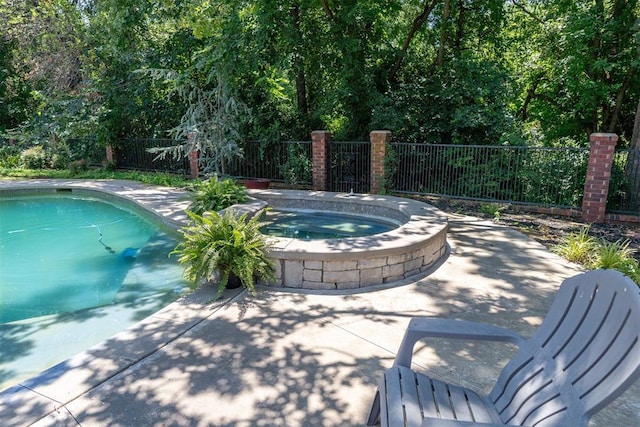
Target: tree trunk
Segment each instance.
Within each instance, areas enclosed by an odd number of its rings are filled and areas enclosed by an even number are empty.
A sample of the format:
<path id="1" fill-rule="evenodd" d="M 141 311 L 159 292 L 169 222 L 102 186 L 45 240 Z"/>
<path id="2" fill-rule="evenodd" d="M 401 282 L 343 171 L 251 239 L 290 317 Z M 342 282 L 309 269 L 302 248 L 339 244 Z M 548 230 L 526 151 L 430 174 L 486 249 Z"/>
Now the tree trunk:
<path id="1" fill-rule="evenodd" d="M 402 46 L 401 51 L 392 68 L 389 74 L 388 81 L 393 82 L 402 65 L 405 56 L 412 41 L 416 34 L 427 20 L 433 9 L 439 0 L 426 0 L 423 9 L 419 15 L 415 17 Z"/>
<path id="2" fill-rule="evenodd" d="M 308 108 L 306 86 L 306 80 L 303 57 L 300 53 L 294 51 L 293 60 L 293 67 L 296 73 L 296 88 L 298 112 L 303 115 L 305 120 L 307 119 Z M 291 7 L 290 12 L 293 22 L 294 27 L 300 47 L 297 49 L 302 50 L 302 46 L 303 41 L 302 32 L 300 26 L 300 7 L 299 2 L 294 2 Z"/>
<path id="3" fill-rule="evenodd" d="M 635 118 L 633 131 L 631 141 L 631 147 L 636 149 L 640 149 L 640 100 L 639 102 Z"/>
<path id="4" fill-rule="evenodd" d="M 445 0 L 444 7 L 443 16 L 442 18 L 439 48 L 438 51 L 437 66 L 440 67 L 443 65 L 444 59 L 444 53 L 446 34 L 446 26 L 449 14 L 450 0 Z"/>
<path id="5" fill-rule="evenodd" d="M 465 2 L 464 0 L 458 0 L 458 15 L 456 24 L 456 28 L 457 26 L 454 45 L 455 55 L 457 55 L 461 52 L 463 43 L 464 35 L 466 13 Z"/>
<path id="6" fill-rule="evenodd" d="M 640 101 L 638 104 L 631 141 L 631 147 L 633 150 L 629 152 L 626 169 L 625 171 L 628 184 L 628 193 L 627 195 L 628 209 L 635 211 L 640 210 Z"/>

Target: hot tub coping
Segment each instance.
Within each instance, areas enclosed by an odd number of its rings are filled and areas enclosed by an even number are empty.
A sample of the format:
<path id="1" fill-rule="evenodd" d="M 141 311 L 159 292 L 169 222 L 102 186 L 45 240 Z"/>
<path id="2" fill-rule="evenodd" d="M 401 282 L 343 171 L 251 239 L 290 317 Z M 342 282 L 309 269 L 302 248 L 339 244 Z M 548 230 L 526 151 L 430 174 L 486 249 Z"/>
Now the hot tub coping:
<path id="1" fill-rule="evenodd" d="M 338 239 L 303 240 L 290 238 L 274 237 L 273 256 L 279 258 L 285 250 L 289 259 L 314 259 L 318 260 L 335 259 L 346 260 L 365 252 L 372 254 L 392 254 L 414 249 L 422 245 L 426 236 L 431 236 L 447 230 L 448 222 L 446 215 L 435 207 L 419 201 L 394 196 L 363 194 L 352 194 L 329 192 L 290 190 L 249 190 L 251 197 L 279 207 L 285 206 L 282 202 L 289 203 L 287 207 L 299 207 L 310 201 L 323 203 L 334 206 L 341 205 L 344 209 L 334 211 L 356 213 L 350 206 L 377 206 L 396 211 L 404 216 L 404 222 L 398 227 L 387 232 L 368 236 Z"/>

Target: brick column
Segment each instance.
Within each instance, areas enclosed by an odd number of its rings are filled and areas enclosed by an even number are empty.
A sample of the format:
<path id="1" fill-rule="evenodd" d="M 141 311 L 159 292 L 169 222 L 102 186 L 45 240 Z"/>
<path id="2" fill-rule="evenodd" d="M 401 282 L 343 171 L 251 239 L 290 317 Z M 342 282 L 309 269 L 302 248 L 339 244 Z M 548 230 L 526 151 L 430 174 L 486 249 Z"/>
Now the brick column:
<path id="1" fill-rule="evenodd" d="M 328 187 L 328 169 L 327 171 L 329 145 L 331 140 L 331 132 L 318 130 L 311 133 L 312 143 L 313 165 L 313 180 L 312 189 L 316 191 L 326 191 Z"/>
<path id="2" fill-rule="evenodd" d="M 370 161 L 370 192 L 376 194 L 382 192 L 384 184 L 385 172 L 385 168 L 384 161 L 386 153 L 386 145 L 390 142 L 392 133 L 389 131 L 372 131 L 370 134 L 371 154 Z"/>
<path id="3" fill-rule="evenodd" d="M 194 141 L 197 133 L 192 132 L 187 134 L 187 139 L 189 147 L 191 147 L 188 156 L 190 172 L 190 177 L 193 179 L 197 179 L 199 176 L 199 150 L 192 148 L 196 146 L 195 145 Z"/>
<path id="4" fill-rule="evenodd" d="M 595 223 L 603 222 L 605 218 L 607 200 L 611 175 L 611 171 L 615 148 L 618 138 L 617 134 L 603 133 L 595 133 L 590 135 L 590 154 L 584 190 L 582 209 L 582 217 L 586 222 Z"/>

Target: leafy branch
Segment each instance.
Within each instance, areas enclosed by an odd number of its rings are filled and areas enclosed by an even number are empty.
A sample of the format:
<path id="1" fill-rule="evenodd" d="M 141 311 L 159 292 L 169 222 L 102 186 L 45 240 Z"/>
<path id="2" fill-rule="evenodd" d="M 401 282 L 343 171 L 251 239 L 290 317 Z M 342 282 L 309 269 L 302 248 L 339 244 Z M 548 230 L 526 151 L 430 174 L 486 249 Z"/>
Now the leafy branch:
<path id="1" fill-rule="evenodd" d="M 248 108 L 234 97 L 233 92 L 219 73 L 211 72 L 204 85 L 187 75 L 164 69 L 148 69 L 139 71 L 156 80 L 172 85 L 167 98 L 177 97 L 186 105 L 186 109 L 178 125 L 168 131 L 172 138 L 183 143 L 173 146 L 152 148 L 147 151 L 158 154 L 155 159 L 164 159 L 169 154 L 175 159 L 186 157 L 192 152 L 199 152 L 205 174 L 225 174 L 225 165 L 235 158 L 241 158 L 243 153 L 239 143 L 241 136 L 241 121 L 250 119 Z"/>

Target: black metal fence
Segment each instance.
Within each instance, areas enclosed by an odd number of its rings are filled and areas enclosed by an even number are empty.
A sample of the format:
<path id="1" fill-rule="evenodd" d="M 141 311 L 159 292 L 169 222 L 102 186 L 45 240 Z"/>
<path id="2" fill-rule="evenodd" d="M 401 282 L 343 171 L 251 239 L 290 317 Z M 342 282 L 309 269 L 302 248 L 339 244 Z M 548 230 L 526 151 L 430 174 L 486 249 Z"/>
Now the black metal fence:
<path id="1" fill-rule="evenodd" d="M 431 144 L 393 143 L 388 154 L 388 187 L 396 192 L 446 196 L 470 199 L 568 207 L 580 207 L 590 149 L 494 146 L 466 146 Z"/>
<path id="2" fill-rule="evenodd" d="M 387 151 L 385 189 L 399 193 L 432 195 L 477 200 L 581 209 L 589 153 L 589 148 L 553 148 L 518 146 L 466 146 L 406 143 L 391 143 Z M 313 180 L 312 141 L 287 141 L 266 146 L 258 142 L 248 142 L 243 147 L 244 156 L 227 166 L 227 174 L 239 178 L 267 178 L 277 182 L 309 186 Z M 331 142 L 328 157 L 329 190 L 345 192 L 353 191 L 362 193 L 370 191 L 370 142 Z M 640 192 L 640 150 L 617 150 L 613 164 L 609 194 L 608 211 L 618 213 L 639 213 L 638 196 Z M 188 173 L 188 161 L 184 159 L 177 161 L 169 157 L 163 161 L 153 160 L 157 155 L 147 152 L 148 148 L 174 144 L 172 140 L 128 139 L 119 141 L 116 159 L 118 167 L 134 169 Z"/>
<path id="3" fill-rule="evenodd" d="M 615 213 L 640 213 L 640 149 L 621 149 L 616 151 L 612 167 L 607 206 L 607 211 Z"/>
<path id="4" fill-rule="evenodd" d="M 189 174 L 189 163 L 187 158 L 183 158 L 176 159 L 169 154 L 163 159 L 157 159 L 158 154 L 149 152 L 149 149 L 154 148 L 175 146 L 180 143 L 172 139 L 132 138 L 126 139 L 119 139 L 115 151 L 115 161 L 118 168 L 125 169 L 133 169 L 145 171 L 166 172 L 185 174 Z"/>
<path id="5" fill-rule="evenodd" d="M 242 145 L 243 157 L 236 159 L 228 165 L 226 171 L 228 175 L 238 178 L 266 178 L 273 181 L 299 185 L 311 185 L 313 179 L 312 162 L 312 146 L 311 141 L 284 141 L 280 143 L 266 145 L 257 141 L 249 141 Z"/>
<path id="6" fill-rule="evenodd" d="M 87 163 L 92 166 L 96 166 L 101 165 L 105 155 L 105 151 L 103 147 L 96 143 L 96 138 L 70 138 L 66 140 L 66 142 L 71 150 L 77 158 L 85 159 Z"/>
<path id="7" fill-rule="evenodd" d="M 329 181 L 330 191 L 366 193 L 370 191 L 370 142 L 343 142 L 331 141 L 328 158 Z"/>

